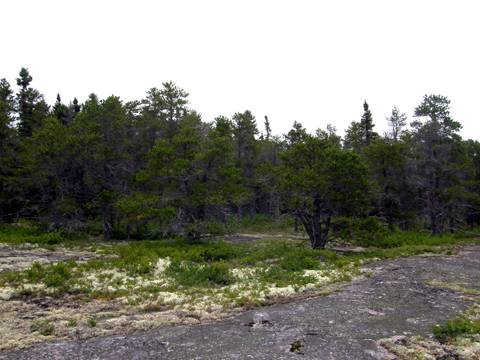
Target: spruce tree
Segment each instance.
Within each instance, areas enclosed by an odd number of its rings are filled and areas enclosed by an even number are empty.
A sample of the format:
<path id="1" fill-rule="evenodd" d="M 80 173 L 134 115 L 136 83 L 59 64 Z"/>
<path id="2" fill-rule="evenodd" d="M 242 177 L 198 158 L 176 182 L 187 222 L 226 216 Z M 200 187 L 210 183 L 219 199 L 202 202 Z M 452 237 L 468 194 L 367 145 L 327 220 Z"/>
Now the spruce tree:
<path id="1" fill-rule="evenodd" d="M 413 169 L 411 183 L 418 191 L 417 201 L 421 206 L 421 215 L 428 219 L 428 223 L 432 236 L 440 233 L 445 227 L 446 220 L 451 223 L 448 227 L 453 228 L 452 224 L 457 220 L 465 205 L 462 199 L 467 191 L 466 182 L 470 179 L 472 168 L 469 164 L 472 160 L 467 157 L 458 132 L 461 128 L 461 124 L 453 120 L 450 114 L 450 99 L 440 95 L 425 95 L 421 104 L 415 108 L 415 117 L 420 118 L 411 124 L 415 131 L 412 137 L 412 145 L 413 150 L 411 165 Z"/>
<path id="2" fill-rule="evenodd" d="M 353 150 L 353 149 L 359 152 L 363 152 L 363 149 L 371 144 L 378 137 L 377 133 L 373 131 L 374 126 L 372 115 L 368 104 L 365 100 L 363 106 L 364 110 L 364 114 L 363 114 L 360 122 L 353 121 L 348 129 L 345 137 L 344 146 L 346 149 Z"/>
<path id="3" fill-rule="evenodd" d="M 364 110 L 364 113 L 362 117 L 360 122 L 363 133 L 363 135 L 364 147 L 369 146 L 378 135 L 377 133 L 373 131 L 374 126 L 373 121 L 372 115 L 368 104 L 365 99 L 363 106 Z"/>
<path id="4" fill-rule="evenodd" d="M 12 90 L 9 83 L 5 79 L 1 79 L 0 82 L 0 223 L 4 222 L 4 204 L 8 196 L 6 196 L 6 188 L 5 184 L 11 169 L 14 157 L 14 130 L 12 126 L 14 119 L 13 115 L 15 110 L 15 101 Z"/>
<path id="5" fill-rule="evenodd" d="M 29 86 L 32 80 L 32 75 L 31 77 L 27 69 L 22 67 L 21 71 L 19 73 L 20 78 L 17 78 L 17 84 L 20 88 L 16 99 L 17 103 L 18 121 L 19 119 L 18 129 L 20 136 L 23 138 L 31 136 L 33 130 L 40 125 L 41 120 L 47 116 L 49 108 L 45 101 L 43 96 L 35 89 Z"/>

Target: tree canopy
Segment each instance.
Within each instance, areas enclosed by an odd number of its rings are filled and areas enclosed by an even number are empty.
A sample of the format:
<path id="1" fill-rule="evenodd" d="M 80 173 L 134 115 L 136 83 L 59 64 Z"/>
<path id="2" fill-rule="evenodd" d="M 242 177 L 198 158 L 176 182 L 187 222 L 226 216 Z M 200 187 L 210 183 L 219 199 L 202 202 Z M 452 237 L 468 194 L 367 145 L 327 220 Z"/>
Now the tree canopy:
<path id="1" fill-rule="evenodd" d="M 83 104 L 76 99 L 65 102 L 58 92 L 55 104 L 49 106 L 40 92 L 32 86 L 33 78 L 25 67 L 20 69 L 16 92 L 5 79 L 0 79 L 0 222 L 13 222 L 22 217 L 35 220 L 47 229 L 60 229 L 69 232 L 95 227 L 108 239 L 136 236 L 170 236 L 181 235 L 198 238 L 206 234 L 216 234 L 229 231 L 242 217 L 264 215 L 276 219 L 286 216 L 299 221 L 309 238 L 313 248 L 323 248 L 351 221 L 372 218 L 391 232 L 415 228 L 428 231 L 433 235 L 480 225 L 480 166 L 478 141 L 463 140 L 458 133 L 462 125 L 450 116 L 450 99 L 442 95 L 425 95 L 414 111 L 414 119 L 408 129 L 407 118 L 396 106 L 386 119 L 390 130 L 382 136 L 375 133 L 372 113 L 366 100 L 358 121 L 353 121 L 343 138 L 330 123 L 312 135 L 296 120 L 288 134 L 274 135 L 275 120 L 263 116 L 264 133 L 259 132 L 255 115 L 249 109 L 205 122 L 199 113 L 189 107 L 188 93 L 171 81 L 147 91 L 145 98 L 125 103 L 116 95 L 103 99 L 92 93 Z"/>

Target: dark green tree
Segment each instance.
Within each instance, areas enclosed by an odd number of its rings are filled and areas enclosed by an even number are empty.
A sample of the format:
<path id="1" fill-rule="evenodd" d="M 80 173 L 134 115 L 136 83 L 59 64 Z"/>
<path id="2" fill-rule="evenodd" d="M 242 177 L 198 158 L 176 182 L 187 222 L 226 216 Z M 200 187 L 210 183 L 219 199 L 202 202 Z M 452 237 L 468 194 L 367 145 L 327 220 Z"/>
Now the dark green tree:
<path id="1" fill-rule="evenodd" d="M 364 111 L 360 122 L 352 122 L 349 128 L 347 129 L 344 143 L 344 147 L 351 150 L 353 149 L 361 153 L 365 147 L 369 146 L 377 137 L 378 139 L 378 134 L 372 130 L 374 127 L 372 115 L 366 100 L 363 105 Z"/>
<path id="2" fill-rule="evenodd" d="M 460 217 L 464 203 L 463 199 L 467 188 L 466 183 L 471 180 L 472 172 L 471 160 L 467 157 L 458 132 L 461 128 L 461 124 L 453 120 L 450 115 L 450 99 L 440 95 L 425 96 L 421 104 L 415 108 L 415 117 L 420 118 L 411 124 L 415 131 L 412 137 L 412 146 L 414 150 L 410 164 L 413 168 L 411 182 L 418 192 L 417 200 L 421 207 L 421 215 L 428 219 L 431 235 L 436 235 L 443 231 L 445 222 L 449 222 L 448 228 L 453 228 L 455 221 L 460 221 Z M 424 123 L 419 119 L 425 119 Z"/>
<path id="3" fill-rule="evenodd" d="M 242 113 L 237 113 L 233 115 L 232 119 L 234 126 L 234 134 L 233 142 L 236 155 L 235 163 L 237 167 L 241 169 L 243 174 L 243 179 L 245 186 L 251 190 L 252 197 L 251 201 L 245 204 L 244 209 L 238 208 L 238 215 L 243 217 L 242 210 L 247 210 L 252 217 L 258 210 L 259 203 L 261 198 L 261 190 L 255 179 L 255 173 L 259 158 L 260 150 L 260 144 L 255 136 L 259 134 L 255 117 L 248 109 Z"/>
<path id="4" fill-rule="evenodd" d="M 220 136 L 225 137 L 226 137 L 233 143 L 234 136 L 235 132 L 235 126 L 232 120 L 224 116 L 219 116 L 214 119 L 212 126 L 212 128 L 218 132 L 219 132 Z"/>
<path id="5" fill-rule="evenodd" d="M 19 193 L 24 197 L 23 213 L 45 224 L 51 224 L 55 228 L 62 228 L 67 231 L 80 230 L 85 224 L 85 214 L 88 202 L 93 200 L 92 194 L 87 191 L 83 176 L 85 167 L 85 160 L 92 149 L 93 141 L 96 135 L 88 134 L 80 135 L 72 127 L 63 125 L 53 116 L 44 119 L 41 126 L 33 130 L 32 136 L 26 138 L 21 142 L 19 149 L 22 166 L 15 171 L 16 179 L 15 184 Z"/>
<path id="6" fill-rule="evenodd" d="M 408 176 L 407 161 L 407 147 L 405 142 L 392 140 L 388 137 L 384 137 L 379 139 L 364 150 L 364 157 L 371 171 L 373 181 L 378 184 L 377 193 L 378 206 L 377 213 L 385 219 L 390 230 L 394 231 L 396 223 L 399 223 L 404 229 L 408 227 L 414 204 L 412 200 L 414 197 L 414 192 L 407 180 Z"/>
<path id="7" fill-rule="evenodd" d="M 363 132 L 364 142 L 365 146 L 369 146 L 378 136 L 378 134 L 372 130 L 374 127 L 372 115 L 366 100 L 365 101 L 363 105 L 364 111 L 364 113 L 361 119 L 361 125 Z"/>
<path id="8" fill-rule="evenodd" d="M 39 126 L 41 120 L 47 116 L 49 111 L 49 107 L 44 100 L 44 97 L 35 89 L 29 86 L 32 80 L 27 68 L 22 68 L 17 79 L 17 85 L 21 87 L 16 96 L 17 109 L 18 115 L 18 131 L 21 137 L 24 138 L 32 135 L 32 130 Z"/>
<path id="9" fill-rule="evenodd" d="M 15 107 L 15 101 L 12 90 L 9 83 L 5 79 L 1 79 L 0 82 L 0 223 L 3 223 L 4 219 L 4 206 L 8 199 L 7 188 L 6 183 L 14 165 L 15 151 L 14 153 L 15 136 L 15 132 L 13 127 Z"/>
<path id="10" fill-rule="evenodd" d="M 466 209 L 466 220 L 467 224 L 471 227 L 480 225 L 480 141 L 470 139 L 464 142 L 467 155 L 472 163 L 474 180 L 468 195 L 468 205 Z"/>
<path id="11" fill-rule="evenodd" d="M 73 113 L 72 116 L 69 111 L 69 107 L 65 106 L 67 105 L 62 104 L 60 94 L 57 94 L 56 102 L 53 107 L 52 110 L 52 115 L 58 119 L 63 125 L 65 125 L 69 122 L 72 117 Z"/>
<path id="12" fill-rule="evenodd" d="M 129 193 L 130 187 L 128 179 L 135 171 L 134 157 L 135 145 L 133 138 L 134 131 L 133 126 L 134 119 L 130 116 L 128 107 L 117 96 L 111 96 L 105 100 L 99 100 L 95 94 L 91 94 L 74 122 L 77 133 L 83 135 L 94 135 L 89 146 L 89 154 L 85 161 L 85 182 L 88 187 L 92 198 L 90 207 L 95 210 L 102 216 L 105 239 L 109 239 L 115 230 L 114 226 L 116 219 L 115 204 L 123 195 Z"/>
<path id="13" fill-rule="evenodd" d="M 198 238 L 201 234 L 212 231 L 214 221 L 219 212 L 226 207 L 243 202 L 248 198 L 248 190 L 241 183 L 241 170 L 234 166 L 234 156 L 232 144 L 227 137 L 223 137 L 216 131 L 211 131 L 207 136 L 203 136 L 197 127 L 186 124 L 179 124 L 180 128 L 177 134 L 170 140 L 164 139 L 157 142 L 149 155 L 149 161 L 147 169 L 138 173 L 136 177 L 138 182 L 145 183 L 150 190 L 151 196 L 145 197 L 141 194 L 137 194 L 120 202 L 119 206 L 125 214 L 129 214 L 131 221 L 146 219 L 150 221 L 156 220 L 164 225 L 163 232 L 172 232 Z"/>
<path id="14" fill-rule="evenodd" d="M 276 169 L 270 168 L 270 171 L 276 172 L 276 186 L 284 205 L 289 212 L 298 216 L 303 224 L 310 239 L 312 248 L 323 248 L 335 235 L 337 230 L 332 225 L 332 218 L 340 216 L 358 216 L 366 213 L 368 206 L 373 195 L 367 166 L 362 163 L 356 153 L 349 151 L 341 150 L 339 146 L 334 146 L 328 141 L 308 136 L 304 141 L 296 143 L 294 147 L 282 154 L 283 165 Z"/>
<path id="15" fill-rule="evenodd" d="M 182 89 L 178 87 L 170 81 L 171 82 L 163 83 L 164 88 L 160 92 L 160 101 L 162 117 L 168 122 L 168 128 L 166 132 L 166 138 L 172 140 L 175 135 L 180 121 L 187 114 L 187 110 L 186 106 L 188 102 L 187 98 L 189 94 Z"/>
<path id="16" fill-rule="evenodd" d="M 285 140 L 287 149 L 288 148 L 292 148 L 297 143 L 305 140 L 308 136 L 308 134 L 306 130 L 300 122 L 294 121 L 293 128 L 289 131 L 287 135 L 284 135 Z"/>
<path id="17" fill-rule="evenodd" d="M 265 120 L 264 124 L 265 128 L 265 140 L 269 140 L 271 135 L 271 129 L 269 121 L 267 116 L 265 116 Z"/>

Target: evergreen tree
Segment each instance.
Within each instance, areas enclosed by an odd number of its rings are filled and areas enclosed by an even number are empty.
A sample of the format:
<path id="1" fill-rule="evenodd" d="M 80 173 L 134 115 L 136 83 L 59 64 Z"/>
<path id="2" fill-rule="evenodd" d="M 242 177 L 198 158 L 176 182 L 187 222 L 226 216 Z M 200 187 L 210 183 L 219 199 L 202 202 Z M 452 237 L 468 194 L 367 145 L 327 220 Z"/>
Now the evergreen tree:
<path id="1" fill-rule="evenodd" d="M 265 120 L 264 124 L 265 128 L 265 140 L 269 140 L 271 135 L 271 129 L 269 121 L 267 116 L 265 116 Z"/>
<path id="2" fill-rule="evenodd" d="M 384 217 L 390 230 L 394 231 L 396 222 L 400 223 L 403 229 L 408 229 L 410 218 L 409 214 L 413 209 L 413 188 L 407 183 L 408 171 L 406 162 L 407 145 L 401 141 L 392 141 L 389 137 L 379 138 L 378 140 L 365 149 L 364 156 L 372 174 L 372 180 L 378 184 L 377 194 L 378 204 L 377 213 Z"/>
<path id="3" fill-rule="evenodd" d="M 4 205 L 8 198 L 6 182 L 14 163 L 14 149 L 15 133 L 12 126 L 14 122 L 15 101 L 12 90 L 9 84 L 4 78 L 0 80 L 0 223 L 4 222 Z"/>
<path id="4" fill-rule="evenodd" d="M 123 195 L 129 193 L 130 185 L 127 180 L 134 172 L 135 168 L 134 159 L 135 143 L 132 139 L 134 119 L 129 115 L 128 108 L 117 96 L 111 96 L 105 100 L 100 101 L 95 94 L 91 94 L 89 98 L 85 103 L 75 122 L 76 132 L 84 136 L 91 135 L 89 153 L 85 160 L 85 182 L 88 187 L 92 198 L 91 205 L 103 218 L 103 226 L 105 239 L 109 240 L 114 232 L 114 224 L 116 219 L 115 204 Z"/>
<path id="5" fill-rule="evenodd" d="M 38 127 L 42 119 L 48 115 L 49 107 L 44 100 L 44 97 L 35 89 L 29 86 L 32 79 L 27 69 L 22 67 L 22 68 L 17 79 L 17 84 L 20 88 L 16 99 L 19 124 L 18 122 L 18 130 L 21 137 L 27 137 L 32 135 L 32 130 Z"/>
<path id="6" fill-rule="evenodd" d="M 231 205 L 238 204 L 248 198 L 248 190 L 241 183 L 241 170 L 235 167 L 233 159 L 234 155 L 232 144 L 227 137 L 221 136 L 215 129 L 206 136 L 202 136 L 201 127 L 182 122 L 176 135 L 171 139 L 159 140 L 149 154 L 149 160 L 147 169 L 139 172 L 136 176 L 137 181 L 146 185 L 149 195 L 138 193 L 119 202 L 118 206 L 123 213 L 127 214 L 132 222 L 145 220 L 150 221 L 155 220 L 164 227 L 160 229 L 165 233 L 175 233 L 197 238 L 203 233 L 212 231 L 213 221 L 220 212 Z"/>
<path id="7" fill-rule="evenodd" d="M 373 131 L 374 126 L 371 112 L 367 103 L 365 99 L 364 105 L 363 103 L 364 113 L 361 119 L 361 126 L 363 131 L 364 141 L 364 146 L 369 146 L 378 135 L 378 134 Z"/>
<path id="8" fill-rule="evenodd" d="M 270 171 L 277 173 L 275 179 L 277 188 L 284 205 L 291 214 L 298 215 L 310 239 L 312 248 L 324 248 L 327 242 L 333 239 L 338 230 L 332 226 L 332 218 L 342 216 L 357 216 L 365 214 L 372 196 L 371 184 L 368 180 L 368 168 L 360 160 L 359 156 L 353 152 L 341 150 L 339 146 L 333 146 L 329 141 L 307 136 L 304 141 L 295 143 L 294 147 L 282 154 L 283 165 L 276 169 L 270 168 Z"/>
<path id="9" fill-rule="evenodd" d="M 141 120 L 143 124 L 141 127 L 146 131 L 143 135 L 148 139 L 147 151 L 152 147 L 157 140 L 162 139 L 172 139 L 176 132 L 178 125 L 182 118 L 186 116 L 188 111 L 186 106 L 188 102 L 187 98 L 189 94 L 171 82 L 163 83 L 163 89 L 152 88 L 147 93 L 147 97 L 142 102 Z"/>
<path id="10" fill-rule="evenodd" d="M 317 129 L 316 132 L 316 137 L 323 140 L 327 140 L 331 142 L 332 145 L 341 145 L 341 136 L 337 135 L 337 131 L 336 127 L 330 124 L 327 124 L 326 129 L 326 130 L 321 129 Z"/>
<path id="11" fill-rule="evenodd" d="M 363 105 L 364 111 L 360 122 L 352 122 L 349 128 L 347 129 L 347 133 L 345 137 L 344 146 L 346 149 L 355 150 L 361 153 L 365 147 L 369 146 L 377 137 L 378 139 L 378 134 L 372 130 L 374 127 L 372 115 L 366 100 Z"/>
<path id="12" fill-rule="evenodd" d="M 214 119 L 214 120 L 212 125 L 213 129 L 219 132 L 220 136 L 225 137 L 226 137 L 233 143 L 234 136 L 235 132 L 235 126 L 232 120 L 224 116 L 219 116 Z"/>
<path id="13" fill-rule="evenodd" d="M 95 150 L 91 147 L 94 143 L 92 134 L 80 134 L 72 127 L 61 124 L 59 120 L 51 116 L 42 120 L 42 126 L 33 130 L 32 136 L 26 138 L 21 142 L 19 149 L 22 166 L 16 170 L 16 185 L 24 199 L 23 213 L 45 223 L 52 224 L 55 229 L 62 228 L 68 231 L 79 230 L 84 226 L 85 212 L 88 207 L 88 203 L 94 199 L 87 190 L 84 182 L 85 162 L 88 153 Z"/>
<path id="14" fill-rule="evenodd" d="M 261 197 L 261 190 L 255 179 L 255 171 L 258 164 L 258 158 L 260 150 L 260 144 L 255 137 L 258 133 L 258 131 L 255 117 L 248 109 L 242 113 L 236 113 L 232 118 L 234 126 L 234 148 L 236 155 L 236 166 L 242 170 L 243 174 L 243 180 L 246 187 L 250 189 L 253 196 L 250 202 L 246 204 L 246 208 L 252 217 L 258 210 L 259 204 Z M 242 217 L 242 209 L 238 209 L 238 214 Z"/>
<path id="15" fill-rule="evenodd" d="M 459 219 L 460 211 L 464 204 L 462 199 L 467 189 L 463 184 L 470 179 L 472 168 L 470 160 L 465 156 L 466 152 L 462 147 L 461 138 L 457 133 L 462 126 L 450 117 L 450 100 L 440 95 L 425 96 L 422 102 L 415 110 L 415 117 L 425 119 L 424 124 L 418 119 L 411 124 L 416 131 L 412 137 L 414 151 L 412 155 L 411 166 L 415 169 L 412 173 L 411 182 L 419 192 L 417 198 L 422 210 L 422 215 L 428 219 L 431 235 L 437 235 L 443 230 L 445 221 L 454 222 Z M 452 223 L 447 227 L 452 228 Z"/>
<path id="16" fill-rule="evenodd" d="M 78 114 L 81 110 L 81 104 L 80 106 L 76 97 L 75 97 L 73 101 L 73 106 L 72 106 L 74 114 Z"/>
<path id="17" fill-rule="evenodd" d="M 52 110 L 52 115 L 58 119 L 63 125 L 65 125 L 71 120 L 69 119 L 74 115 L 69 113 L 69 109 L 66 105 L 62 104 L 60 94 L 57 94 L 56 102 Z"/>
<path id="18" fill-rule="evenodd" d="M 390 130 L 389 136 L 393 139 L 394 142 L 397 142 L 401 136 L 402 132 L 402 129 L 406 126 L 406 122 L 407 118 L 405 113 L 400 114 L 400 110 L 395 106 L 392 110 L 392 114 L 390 117 L 386 117 Z"/>
<path id="19" fill-rule="evenodd" d="M 166 136 L 171 142 L 174 135 L 175 137 L 176 130 L 181 119 L 187 114 L 187 110 L 186 106 L 188 102 L 187 98 L 189 94 L 171 82 L 163 83 L 164 88 L 160 91 L 161 101 L 161 110 L 163 117 L 168 122 L 168 128 L 166 132 Z"/>
<path id="20" fill-rule="evenodd" d="M 289 131 L 287 135 L 284 135 L 285 140 L 286 142 L 286 146 L 288 149 L 293 147 L 296 143 L 304 141 L 308 136 L 306 129 L 304 128 L 300 122 L 294 121 L 293 128 Z"/>

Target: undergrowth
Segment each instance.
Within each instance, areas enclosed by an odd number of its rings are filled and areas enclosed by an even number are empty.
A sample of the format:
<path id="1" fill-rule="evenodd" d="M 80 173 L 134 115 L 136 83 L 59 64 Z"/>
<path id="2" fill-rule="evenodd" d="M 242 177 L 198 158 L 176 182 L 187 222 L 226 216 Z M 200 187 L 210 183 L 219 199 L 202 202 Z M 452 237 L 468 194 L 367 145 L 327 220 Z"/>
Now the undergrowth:
<path id="1" fill-rule="evenodd" d="M 310 249 L 308 240 L 284 239 L 264 239 L 251 242 L 230 243 L 219 239 L 194 240 L 183 238 L 151 241 L 145 240 L 118 244 L 114 242 L 93 245 L 87 242 L 78 243 L 81 248 L 96 248 L 95 258 L 83 262 L 67 261 L 44 265 L 34 263 L 24 271 L 0 273 L 0 287 L 13 287 L 22 295 L 31 295 L 42 292 L 74 295 L 88 301 L 95 299 L 109 300 L 123 298 L 131 304 L 139 304 L 145 299 L 160 299 L 163 294 L 180 292 L 189 296 L 225 288 L 224 294 L 230 301 L 256 303 L 254 297 L 262 293 L 268 294 L 269 288 L 292 288 L 296 291 L 308 285 L 347 280 L 359 272 L 356 267 L 374 260 L 410 256 L 427 252 L 438 253 L 450 251 L 457 240 L 450 236 L 442 236 L 430 238 L 423 233 L 390 233 L 379 242 L 364 240 L 363 245 L 371 245 L 362 252 L 341 252 Z M 31 243 L 52 237 L 62 237 L 58 234 L 44 233 L 33 227 L 2 225 L 0 229 L 0 238 L 11 244 Z M 47 245 L 53 250 L 68 243 L 63 237 L 60 244 Z M 265 219 L 257 217 L 248 221 L 263 223 Z M 249 299 L 245 292 L 253 294 Z M 162 269 L 157 268 L 163 260 Z"/>
<path id="2" fill-rule="evenodd" d="M 446 321 L 444 325 L 432 324 L 430 326 L 436 339 L 443 343 L 453 339 L 459 336 L 466 335 L 472 335 L 480 333 L 480 319 L 473 320 L 466 315 L 460 315 L 452 319 Z"/>

